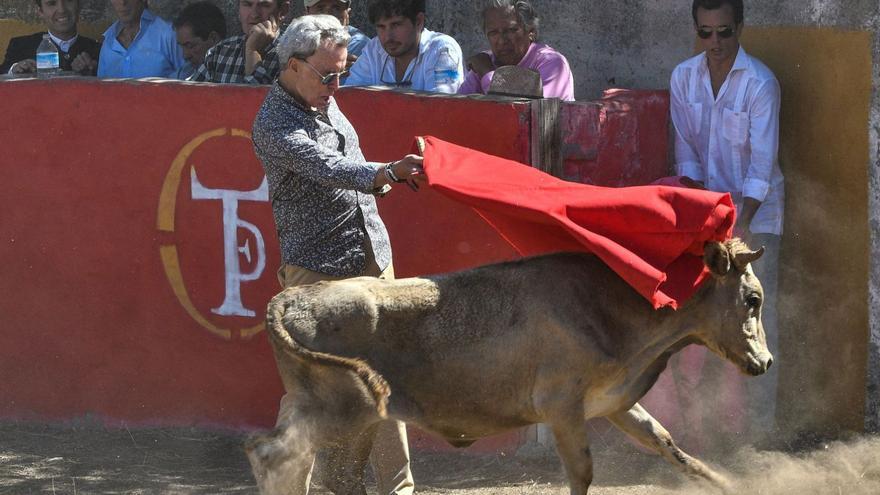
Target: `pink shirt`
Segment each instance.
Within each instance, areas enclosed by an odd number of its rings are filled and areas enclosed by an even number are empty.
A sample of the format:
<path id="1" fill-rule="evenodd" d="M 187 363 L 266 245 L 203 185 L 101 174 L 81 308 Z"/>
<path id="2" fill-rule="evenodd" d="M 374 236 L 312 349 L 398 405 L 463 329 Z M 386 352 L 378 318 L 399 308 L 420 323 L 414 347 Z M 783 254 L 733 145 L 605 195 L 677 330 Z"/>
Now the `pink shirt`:
<path id="1" fill-rule="evenodd" d="M 559 98 L 566 101 L 574 101 L 573 78 L 567 59 L 560 53 L 549 46 L 538 42 L 532 42 L 524 57 L 516 66 L 539 71 L 543 86 L 543 93 L 545 98 Z M 494 74 L 492 70 L 480 78 L 474 71 L 468 71 L 464 82 L 459 89 L 458 94 L 487 93 Z M 491 52 L 487 52 L 494 63 L 495 59 Z"/>

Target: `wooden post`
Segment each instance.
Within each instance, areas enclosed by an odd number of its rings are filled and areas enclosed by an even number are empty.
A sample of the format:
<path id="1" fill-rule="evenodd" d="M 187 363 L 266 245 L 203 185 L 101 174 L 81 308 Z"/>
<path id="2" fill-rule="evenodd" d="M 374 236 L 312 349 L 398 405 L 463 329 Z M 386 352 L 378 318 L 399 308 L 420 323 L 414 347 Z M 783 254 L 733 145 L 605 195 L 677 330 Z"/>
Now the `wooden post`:
<path id="1" fill-rule="evenodd" d="M 558 178 L 562 178 L 563 170 L 561 128 L 559 120 L 562 101 L 553 97 L 552 99 L 540 99 L 532 101 L 531 106 L 531 165 Z"/>

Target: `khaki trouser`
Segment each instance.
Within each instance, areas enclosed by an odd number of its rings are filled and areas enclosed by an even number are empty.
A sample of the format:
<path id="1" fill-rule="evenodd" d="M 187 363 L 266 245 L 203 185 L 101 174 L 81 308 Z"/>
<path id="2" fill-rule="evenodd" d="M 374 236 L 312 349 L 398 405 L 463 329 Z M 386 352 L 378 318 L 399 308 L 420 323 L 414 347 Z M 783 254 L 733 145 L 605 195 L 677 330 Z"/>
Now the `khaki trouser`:
<path id="1" fill-rule="evenodd" d="M 413 493 L 414 483 L 410 468 L 410 462 L 406 429 L 404 423 L 393 420 L 386 420 L 379 424 L 370 456 L 370 461 L 376 478 L 379 495 L 409 495 Z M 278 271 L 279 282 L 283 288 L 311 284 L 319 281 L 340 280 L 350 277 L 338 277 L 309 270 L 295 265 L 283 264 Z M 384 279 L 394 279 L 393 264 L 389 265 L 384 271 L 380 271 L 372 252 L 368 246 L 367 253 L 367 266 L 363 275 L 378 277 Z M 287 416 L 290 409 L 288 393 L 281 400 L 277 426 Z M 282 380 L 286 382 L 279 360 L 279 371 L 282 371 Z"/>

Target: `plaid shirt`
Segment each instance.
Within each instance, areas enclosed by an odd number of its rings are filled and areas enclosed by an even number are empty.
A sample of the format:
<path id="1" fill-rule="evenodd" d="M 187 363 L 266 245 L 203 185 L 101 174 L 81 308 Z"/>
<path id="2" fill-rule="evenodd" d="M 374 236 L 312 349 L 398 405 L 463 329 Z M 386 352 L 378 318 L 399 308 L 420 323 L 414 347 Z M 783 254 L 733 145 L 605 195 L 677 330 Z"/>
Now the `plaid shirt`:
<path id="1" fill-rule="evenodd" d="M 225 39 L 208 50 L 204 62 L 188 80 L 192 81 L 222 83 L 257 84 L 253 76 L 245 76 L 245 58 L 244 54 L 245 42 L 245 36 L 242 34 Z"/>
<path id="2" fill-rule="evenodd" d="M 272 84 L 280 73 L 280 63 L 277 51 L 277 43 L 280 38 L 279 35 L 268 47 L 266 53 L 262 61 L 257 64 L 251 77 L 256 83 L 263 84 Z"/>

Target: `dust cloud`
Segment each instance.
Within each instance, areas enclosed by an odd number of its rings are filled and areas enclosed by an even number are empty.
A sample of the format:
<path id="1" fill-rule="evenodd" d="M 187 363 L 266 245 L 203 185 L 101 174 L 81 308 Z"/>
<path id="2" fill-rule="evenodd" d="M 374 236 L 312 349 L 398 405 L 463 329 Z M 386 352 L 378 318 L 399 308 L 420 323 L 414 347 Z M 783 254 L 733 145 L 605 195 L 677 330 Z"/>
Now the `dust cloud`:
<path id="1" fill-rule="evenodd" d="M 829 443 L 812 452 L 798 453 L 787 453 L 771 451 L 759 451 L 749 448 L 742 449 L 725 461 L 729 478 L 733 485 L 733 493 L 746 493 L 753 495 L 880 495 L 880 437 L 870 437 L 847 442 Z M 705 484 L 687 483 L 677 493 L 688 495 L 705 495 L 713 493 Z"/>

